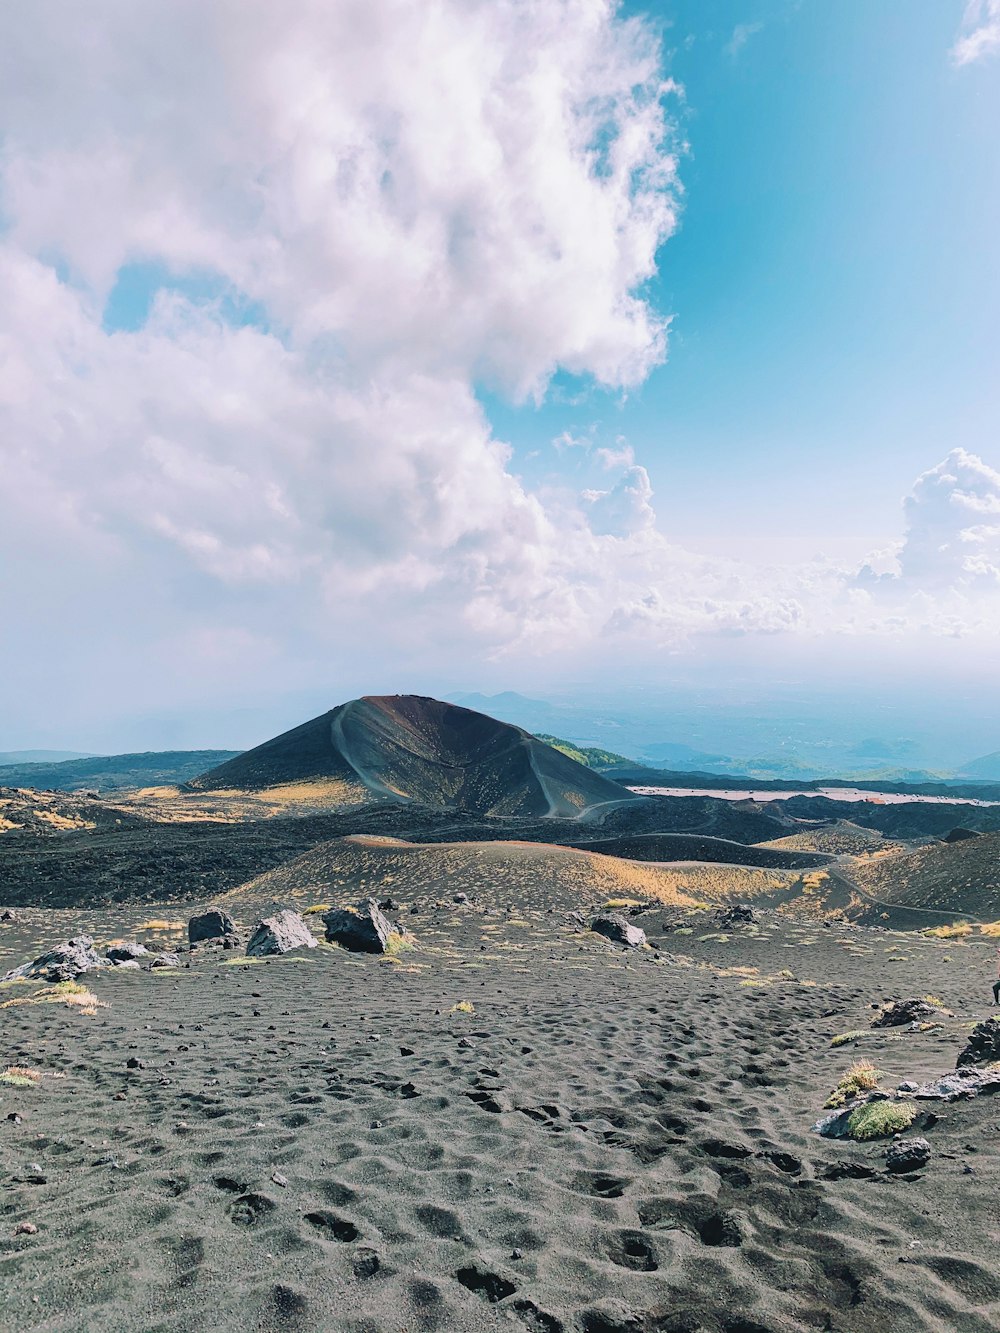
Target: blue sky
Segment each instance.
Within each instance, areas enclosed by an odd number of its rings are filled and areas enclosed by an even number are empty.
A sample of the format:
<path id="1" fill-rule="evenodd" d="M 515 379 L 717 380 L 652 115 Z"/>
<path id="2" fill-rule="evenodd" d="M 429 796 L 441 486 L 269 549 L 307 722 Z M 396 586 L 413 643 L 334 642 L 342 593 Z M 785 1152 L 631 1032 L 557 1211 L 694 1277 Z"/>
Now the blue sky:
<path id="1" fill-rule="evenodd" d="M 673 317 L 668 361 L 626 399 L 591 391 L 575 413 L 556 400 L 537 410 L 511 410 L 490 398 L 490 414 L 529 474 L 551 462 L 548 441 L 565 429 L 583 435 L 595 424 L 602 441 L 624 433 L 650 472 L 663 528 L 700 548 L 780 559 L 811 549 L 848 558 L 882 541 L 912 480 L 958 444 L 1000 465 L 1000 61 L 955 67 L 948 58 L 963 11 L 962 2 L 916 5 L 907 0 L 850 0 L 834 7 L 812 3 L 693 3 L 627 6 L 661 22 L 670 72 L 685 88 L 680 123 L 691 147 L 680 163 L 684 194 L 680 231 L 663 247 L 652 299 Z"/>
<path id="2" fill-rule="evenodd" d="M 138 20 L 113 5 L 94 15 L 65 0 L 0 12 L 0 561 L 8 575 L 0 666 L 18 710 L 0 719 L 0 746 L 96 749 L 250 741 L 359 692 L 515 690 L 544 698 L 627 696 L 662 717 L 670 690 L 711 688 L 728 698 L 835 697 L 914 699 L 945 688 L 968 712 L 1000 666 L 1000 135 L 1000 0 L 698 2 L 462 0 L 295 0 L 281 18 L 268 0 L 149 0 Z"/>

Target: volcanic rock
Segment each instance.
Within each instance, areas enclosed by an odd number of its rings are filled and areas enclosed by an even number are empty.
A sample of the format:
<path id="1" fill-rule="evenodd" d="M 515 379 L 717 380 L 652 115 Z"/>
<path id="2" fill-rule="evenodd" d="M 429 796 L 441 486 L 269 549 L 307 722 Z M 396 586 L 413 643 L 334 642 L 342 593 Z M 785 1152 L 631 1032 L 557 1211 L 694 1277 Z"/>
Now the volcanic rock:
<path id="1" fill-rule="evenodd" d="M 31 962 L 9 972 L 0 980 L 37 979 L 56 983 L 74 979 L 80 974 L 90 970 L 109 966 L 108 962 L 100 957 L 94 949 L 92 937 L 82 935 L 69 940 Z"/>
<path id="2" fill-rule="evenodd" d="M 188 940 L 192 944 L 237 937 L 237 930 L 235 922 L 229 914 L 216 908 L 190 918 L 188 925 Z"/>
<path id="3" fill-rule="evenodd" d="M 338 944 L 349 950 L 370 953 L 386 953 L 389 947 L 391 936 L 401 934 L 384 915 L 374 899 L 367 899 L 354 908 L 332 910 L 323 917 L 327 941 Z"/>
<path id="4" fill-rule="evenodd" d="M 923 1021 L 940 1012 L 937 1008 L 923 999 L 910 998 L 891 1002 L 883 1007 L 871 1022 L 872 1028 L 881 1028 L 903 1026 L 911 1023 Z"/>
<path id="5" fill-rule="evenodd" d="M 246 947 L 246 955 L 258 957 L 282 954 L 300 948 L 316 948 L 317 941 L 299 914 L 289 909 L 283 909 L 259 923 Z"/>
<path id="6" fill-rule="evenodd" d="M 759 920 L 758 914 L 750 904 L 740 903 L 727 908 L 717 910 L 715 914 L 715 922 L 721 927 L 730 927 L 740 925 L 758 924 Z"/>
<path id="7" fill-rule="evenodd" d="M 149 951 L 143 944 L 133 941 L 125 941 L 109 946 L 106 952 L 106 956 L 111 963 L 120 964 L 149 956 Z"/>
<path id="8" fill-rule="evenodd" d="M 617 913 L 602 913 L 592 920 L 590 929 L 615 943 L 634 948 L 646 943 L 646 935 L 642 929 L 631 924 Z"/>
<path id="9" fill-rule="evenodd" d="M 931 1154 L 931 1146 L 925 1138 L 916 1137 L 914 1138 L 901 1138 L 894 1141 L 887 1147 L 885 1155 L 887 1169 L 894 1174 L 906 1173 L 922 1169 L 929 1161 Z"/>
<path id="10" fill-rule="evenodd" d="M 967 1044 L 957 1059 L 957 1068 L 975 1064 L 992 1063 L 1000 1060 L 1000 1018 L 990 1017 L 976 1025 L 970 1033 Z"/>

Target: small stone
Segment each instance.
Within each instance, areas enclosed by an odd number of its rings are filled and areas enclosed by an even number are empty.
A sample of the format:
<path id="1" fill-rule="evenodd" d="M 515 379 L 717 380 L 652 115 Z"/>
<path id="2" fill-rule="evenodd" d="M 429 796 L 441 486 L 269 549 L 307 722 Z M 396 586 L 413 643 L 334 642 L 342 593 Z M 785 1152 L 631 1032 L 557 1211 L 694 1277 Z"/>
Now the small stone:
<path id="1" fill-rule="evenodd" d="M 38 1230 L 37 1226 L 31 1222 L 19 1222 L 14 1228 L 13 1235 L 33 1235 L 37 1234 Z"/>
<path id="2" fill-rule="evenodd" d="M 7 1115 L 6 1119 L 13 1124 L 17 1125 L 22 1123 L 22 1116 L 16 1112 L 12 1112 Z"/>
<path id="3" fill-rule="evenodd" d="M 137 1057 L 133 1056 L 126 1061 L 126 1065 L 127 1069 L 140 1070 L 145 1069 L 145 1065 L 143 1061 Z"/>
<path id="4" fill-rule="evenodd" d="M 354 1275 L 360 1279 L 372 1278 L 381 1268 L 381 1261 L 377 1252 L 371 1246 L 359 1246 L 355 1252 L 352 1264 Z"/>
<path id="5" fill-rule="evenodd" d="M 517 1248 L 514 1248 L 511 1253 L 511 1259 L 517 1261 L 515 1260 L 520 1260 L 523 1258 L 523 1254 L 521 1250 Z"/>
<path id="6" fill-rule="evenodd" d="M 120 1091 L 113 1095 L 113 1100 L 119 1101 L 123 1101 L 127 1099 L 127 1095 L 125 1091 Z"/>
<path id="7" fill-rule="evenodd" d="M 282 1188 L 286 1188 L 288 1184 L 288 1181 L 286 1176 L 279 1172 L 274 1172 L 271 1177 L 272 1182 Z"/>

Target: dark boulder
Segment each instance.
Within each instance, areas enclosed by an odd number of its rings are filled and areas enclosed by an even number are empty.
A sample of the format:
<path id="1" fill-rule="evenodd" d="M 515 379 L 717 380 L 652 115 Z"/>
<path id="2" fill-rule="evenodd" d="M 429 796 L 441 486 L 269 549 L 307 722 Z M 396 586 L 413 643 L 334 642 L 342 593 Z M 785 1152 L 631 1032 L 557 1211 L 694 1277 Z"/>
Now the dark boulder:
<path id="1" fill-rule="evenodd" d="M 389 951 L 393 937 L 401 938 L 401 932 L 385 917 L 374 899 L 367 899 L 354 908 L 334 909 L 323 916 L 327 941 L 353 951 L 382 954 Z"/>
<path id="2" fill-rule="evenodd" d="M 931 1156 L 931 1146 L 925 1138 L 916 1137 L 895 1139 L 887 1148 L 885 1155 L 887 1169 L 895 1175 L 919 1170 L 926 1166 Z"/>
<path id="3" fill-rule="evenodd" d="M 607 912 L 598 915 L 591 921 L 590 929 L 611 941 L 632 948 L 639 947 L 646 943 L 646 936 L 644 931 L 626 921 L 624 917 L 616 913 Z"/>
<path id="4" fill-rule="evenodd" d="M 229 914 L 216 908 L 190 918 L 188 925 L 188 938 L 190 944 L 202 943 L 208 941 L 218 941 L 237 938 L 238 934 L 235 922 Z"/>
<path id="5" fill-rule="evenodd" d="M 0 914 L 0 922 L 10 923 L 17 922 L 19 918 L 17 916 L 11 909 L 4 909 Z"/>
<path id="6" fill-rule="evenodd" d="M 259 923 L 246 947 L 246 955 L 257 957 L 279 955 L 301 948 L 316 948 L 317 942 L 300 914 L 289 909 L 282 909 Z"/>
<path id="7" fill-rule="evenodd" d="M 971 1031 L 966 1046 L 957 1058 L 957 1068 L 977 1064 L 990 1064 L 1000 1060 L 1000 1017 L 990 1017 L 977 1024 Z"/>
<path id="8" fill-rule="evenodd" d="M 939 1009 L 925 1000 L 917 998 L 910 998 L 903 1000 L 893 1001 L 885 1005 L 872 1020 L 871 1024 L 873 1028 L 895 1027 L 925 1021 L 940 1013 Z"/>
<path id="9" fill-rule="evenodd" d="M 56 983 L 75 979 L 79 974 L 111 965 L 96 953 L 91 937 L 82 935 L 69 940 L 31 962 L 9 972 L 1 980 L 35 979 Z"/>

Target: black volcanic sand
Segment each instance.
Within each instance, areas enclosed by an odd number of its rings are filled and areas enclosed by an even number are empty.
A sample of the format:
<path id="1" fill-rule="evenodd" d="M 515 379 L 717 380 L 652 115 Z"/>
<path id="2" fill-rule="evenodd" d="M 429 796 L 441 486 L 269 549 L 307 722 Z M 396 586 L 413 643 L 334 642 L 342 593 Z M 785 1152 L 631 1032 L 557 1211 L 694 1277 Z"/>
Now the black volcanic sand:
<path id="1" fill-rule="evenodd" d="M 565 1329 L 580 1333 L 792 1333 L 793 1329 L 872 1333 L 999 1329 L 997 1101 L 931 1105 L 933 1159 L 914 1179 L 886 1175 L 881 1144 L 828 1143 L 810 1131 L 831 1088 L 855 1057 L 868 1055 L 887 1071 L 886 1086 L 953 1068 L 968 1023 L 986 1015 L 991 948 L 840 925 L 815 927 L 766 915 L 762 930 L 720 933 L 707 915 L 657 909 L 638 916 L 655 947 L 627 955 L 573 924 L 565 903 L 509 910 L 501 889 L 475 884 L 476 903 L 435 905 L 429 897 L 402 915 L 418 942 L 394 963 L 323 948 L 251 965 L 203 950 L 180 972 L 88 974 L 103 1007 L 90 1016 L 55 1005 L 2 1009 L 2 1061 L 46 1071 L 38 1088 L 0 1088 L 0 1263 L 4 1327 L 22 1330 L 402 1330 Z M 102 940 L 138 932 L 143 910 L 26 912 L 0 931 L 0 971 L 85 927 Z M 851 1046 L 830 1048 L 836 1033 L 868 1027 L 874 1002 L 932 992 L 956 1012 L 934 1031 L 872 1033 Z M 145 926 L 140 937 L 170 939 L 169 930 Z M 6 987 L 0 1001 L 32 992 Z M 183 921 L 185 907 L 157 914 Z M 14 1236 L 23 1221 L 38 1233 Z"/>

